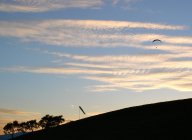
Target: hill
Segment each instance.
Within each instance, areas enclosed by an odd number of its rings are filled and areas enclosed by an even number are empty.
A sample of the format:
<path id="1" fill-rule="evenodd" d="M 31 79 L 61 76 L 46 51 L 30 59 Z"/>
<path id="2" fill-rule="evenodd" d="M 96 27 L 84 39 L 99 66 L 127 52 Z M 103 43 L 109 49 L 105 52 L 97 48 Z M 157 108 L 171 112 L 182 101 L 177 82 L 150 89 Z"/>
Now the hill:
<path id="1" fill-rule="evenodd" d="M 151 139 L 156 140 L 179 140 L 192 139 L 192 99 L 187 99 L 183 100 L 173 101 L 146 105 L 128 108 L 110 112 L 76 121 L 63 125 L 53 128 L 47 130 L 39 131 L 18 137 L 14 140 L 58 140 L 62 139 L 69 140 L 122 140 L 147 140 Z"/>
<path id="2" fill-rule="evenodd" d="M 9 135 L 0 135 L 0 140 L 7 140 L 11 138 L 11 136 Z"/>
<path id="3" fill-rule="evenodd" d="M 0 135 L 0 140 L 9 140 L 11 138 L 10 134 L 6 134 L 4 135 Z M 17 137 L 22 135 L 22 133 L 18 133 L 14 134 L 14 137 Z"/>

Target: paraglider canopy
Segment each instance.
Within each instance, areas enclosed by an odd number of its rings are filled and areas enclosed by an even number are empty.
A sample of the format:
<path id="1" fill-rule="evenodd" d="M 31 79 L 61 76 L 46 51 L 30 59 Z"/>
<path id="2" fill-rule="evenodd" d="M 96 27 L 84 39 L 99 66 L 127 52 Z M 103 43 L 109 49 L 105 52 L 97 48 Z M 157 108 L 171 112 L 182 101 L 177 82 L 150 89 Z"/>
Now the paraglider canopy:
<path id="1" fill-rule="evenodd" d="M 155 39 L 151 42 L 163 42 L 159 39 Z M 156 47 L 157 49 L 157 46 Z"/>
<path id="2" fill-rule="evenodd" d="M 163 42 L 159 39 L 155 39 L 151 42 L 157 42 L 155 41 Z"/>

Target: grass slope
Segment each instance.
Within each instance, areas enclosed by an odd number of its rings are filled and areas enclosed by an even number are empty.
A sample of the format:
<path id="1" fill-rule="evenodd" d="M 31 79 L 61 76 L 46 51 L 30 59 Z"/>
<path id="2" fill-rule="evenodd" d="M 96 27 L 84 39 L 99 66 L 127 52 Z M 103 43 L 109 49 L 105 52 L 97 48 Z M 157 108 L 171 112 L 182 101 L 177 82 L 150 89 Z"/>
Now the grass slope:
<path id="1" fill-rule="evenodd" d="M 81 140 L 147 140 L 151 139 L 156 140 L 179 140 L 192 139 L 192 99 L 185 99 L 187 100 L 182 100 L 167 102 L 146 105 L 128 108 L 123 109 L 99 115 L 76 121 L 60 126 L 46 130 L 34 132 L 17 138 L 14 140 L 76 140 L 80 139 Z"/>

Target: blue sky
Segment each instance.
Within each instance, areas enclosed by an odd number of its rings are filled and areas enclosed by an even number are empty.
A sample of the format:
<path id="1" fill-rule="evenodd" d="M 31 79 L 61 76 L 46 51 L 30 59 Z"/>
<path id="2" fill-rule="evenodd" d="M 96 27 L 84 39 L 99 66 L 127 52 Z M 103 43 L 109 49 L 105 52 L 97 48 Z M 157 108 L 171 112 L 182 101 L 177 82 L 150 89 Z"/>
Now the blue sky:
<path id="1" fill-rule="evenodd" d="M 63 115 L 66 120 L 74 120 L 78 119 L 78 106 L 81 105 L 87 113 L 85 117 L 126 107 L 163 101 L 187 98 L 191 98 L 192 61 L 192 36 L 191 27 L 192 19 L 190 18 L 192 1 L 188 0 L 179 1 L 169 0 L 154 1 L 152 0 L 69 0 L 0 0 L 0 94 L 0 123 L 1 131 L 3 126 L 8 122 L 15 120 L 23 121 L 36 118 L 37 119 L 41 118 L 44 114 Z M 160 39 L 163 41 L 151 43 L 155 39 Z"/>

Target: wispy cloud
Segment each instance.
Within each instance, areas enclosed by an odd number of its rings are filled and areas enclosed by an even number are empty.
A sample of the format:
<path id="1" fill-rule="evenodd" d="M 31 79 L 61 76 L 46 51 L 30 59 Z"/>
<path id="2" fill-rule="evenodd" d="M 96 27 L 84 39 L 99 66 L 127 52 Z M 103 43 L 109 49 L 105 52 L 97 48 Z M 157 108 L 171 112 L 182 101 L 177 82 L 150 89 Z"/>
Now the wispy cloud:
<path id="1" fill-rule="evenodd" d="M 124 7 L 130 7 L 130 5 L 139 0 L 109 0 L 111 1 L 105 0 L 8 0 L 10 1 L 5 0 L 1 0 L 0 9 L 0 11 L 7 12 L 43 12 L 61 9 L 76 8 L 84 9 L 91 8 L 102 8 L 102 6 L 104 6 L 108 4 L 110 5 Z"/>
<path id="2" fill-rule="evenodd" d="M 0 21 L 0 36 L 6 36 L 18 38 L 23 41 L 34 42 L 38 42 L 46 44 L 53 45 L 68 47 L 117 47 L 121 46 L 128 47 L 136 47 L 143 48 L 147 49 L 148 46 L 144 45 L 144 43 L 151 43 L 152 40 L 158 38 L 162 39 L 164 43 L 175 44 L 192 44 L 192 37 L 188 36 L 173 36 L 157 34 L 152 34 L 133 32 L 128 29 L 136 29 L 159 30 L 183 30 L 188 27 L 177 25 L 170 25 L 154 23 L 137 22 L 123 21 L 113 21 L 91 20 L 44 20 L 42 21 L 28 21 L 12 22 Z"/>
<path id="3" fill-rule="evenodd" d="M 190 86 L 191 82 L 192 66 L 191 62 L 186 59 L 191 59 L 192 49 L 191 50 L 192 40 L 192 36 L 176 36 L 164 34 L 140 33 L 139 30 L 151 31 L 152 30 L 168 30 L 175 31 L 188 29 L 184 26 L 164 24 L 139 22 L 121 21 L 84 20 L 43 20 L 41 21 L 24 21 L 12 22 L 0 21 L 0 36 L 6 36 L 18 38 L 23 41 L 36 42 L 40 42 L 45 44 L 62 46 L 65 47 L 120 47 L 137 47 L 137 49 L 147 49 L 145 50 L 154 49 L 164 51 L 167 53 L 159 54 L 148 54 L 144 55 L 140 54 L 122 55 L 83 55 L 46 51 L 43 53 L 56 56 L 58 61 L 54 64 L 61 64 L 56 67 L 35 67 L 21 66 L 5 68 L 0 68 L 0 72 L 24 72 L 40 74 L 53 74 L 72 75 L 76 74 L 80 77 L 85 79 L 98 81 L 103 84 L 91 87 L 91 91 L 114 91 L 122 88 L 137 91 L 142 91 L 163 88 L 169 88 L 181 91 L 191 91 L 192 89 Z M 152 40 L 158 38 L 163 41 L 157 48 L 152 44 Z M 63 65 L 61 59 L 67 59 Z M 138 32 L 134 32 L 135 28 Z"/>
<path id="4" fill-rule="evenodd" d="M 54 10 L 60 9 L 73 8 L 97 8 L 103 5 L 103 0 L 66 0 L 8 0 L 10 1 L 5 0 L 1 0 L 0 9 L 0 11 L 9 12 L 42 12 Z"/>
<path id="5" fill-rule="evenodd" d="M 132 5 L 135 3 L 142 1 L 143 0 L 112 0 L 112 4 L 115 6 L 118 6 L 122 8 L 128 10 L 126 9 L 131 10 L 135 9 L 136 8 Z"/>
<path id="6" fill-rule="evenodd" d="M 121 89 L 127 89 L 137 91 L 142 91 L 155 89 L 166 88 L 174 89 L 180 91 L 191 91 L 192 69 L 192 62 L 184 59 L 185 58 L 191 58 L 188 56 L 183 58 L 184 54 L 166 54 L 154 55 L 156 54 L 148 55 L 119 55 L 97 56 L 79 55 L 65 54 L 57 53 L 59 58 L 68 58 L 70 62 L 63 63 L 64 67 L 60 66 L 61 67 L 19 67 L 1 68 L 0 71 L 9 72 L 26 72 L 40 74 L 52 74 L 73 75 L 77 74 L 80 78 L 97 81 L 101 83 L 101 85 L 95 85 L 91 87 L 87 87 L 93 91 L 101 92 L 108 91 L 115 91 Z M 48 53 L 56 56 L 56 51 L 55 53 Z"/>
<path id="7" fill-rule="evenodd" d="M 52 67 L 31 67 L 17 66 L 19 67 L 5 68 L 1 68 L 0 71 L 3 72 L 7 71 L 10 72 L 23 72 L 44 74 L 87 74 L 87 73 L 95 75 L 93 74 L 108 74 L 112 73 L 110 71 L 94 70 L 85 69 L 73 68 L 68 68 L 56 67 L 58 68 Z"/>
<path id="8" fill-rule="evenodd" d="M 24 116 L 27 115 L 25 116 L 30 115 L 40 115 L 40 113 L 34 112 L 28 112 L 17 110 L 2 108 L 0 108 L 0 113 L 1 115 L 4 114 L 16 115 L 20 115 Z"/>

